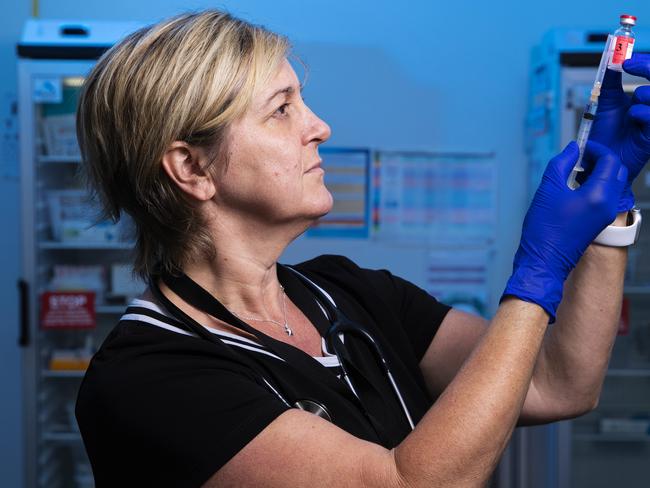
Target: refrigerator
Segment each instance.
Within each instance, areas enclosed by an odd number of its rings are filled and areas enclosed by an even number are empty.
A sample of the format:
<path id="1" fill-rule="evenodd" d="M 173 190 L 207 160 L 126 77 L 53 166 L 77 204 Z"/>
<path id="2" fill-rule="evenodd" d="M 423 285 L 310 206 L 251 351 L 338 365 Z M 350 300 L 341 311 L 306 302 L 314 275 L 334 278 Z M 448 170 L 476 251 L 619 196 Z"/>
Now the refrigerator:
<path id="1" fill-rule="evenodd" d="M 598 407 L 587 415 L 554 425 L 523 430 L 519 444 L 524 461 L 518 474 L 522 486 L 568 488 L 624 486 L 628 488 L 647 487 L 650 483 L 650 225 L 645 221 L 642 225 L 638 242 L 629 248 L 622 311 L 618 333 Z M 540 180 L 546 163 L 575 137 L 594 79 L 609 29 L 586 28 L 582 29 L 556 29 L 548 32 L 532 53 L 526 133 L 526 147 L 529 169 L 529 193 L 531 198 Z M 636 180 L 633 188 L 637 205 L 647 216 L 650 212 L 650 172 L 648 165 Z M 650 28 L 635 28 L 636 39 L 635 52 L 650 52 Z M 624 74 L 623 89 L 631 95 L 635 88 L 650 82 Z M 533 443 L 547 446 L 542 452 L 532 448 Z"/>
<path id="2" fill-rule="evenodd" d="M 124 226 L 101 221 L 79 175 L 80 156 L 75 133 L 75 113 L 77 97 L 85 76 L 97 58 L 123 34 L 137 28 L 134 23 L 95 22 L 80 24 L 76 22 L 29 20 L 18 46 L 18 84 L 21 184 L 22 260 L 20 336 L 22 351 L 22 369 L 25 454 L 25 481 L 27 487 L 93 487 L 92 474 L 74 416 L 76 394 L 91 355 L 124 310 L 124 303 L 144 285 L 131 278 L 128 266 L 132 246 L 124 232 Z"/>

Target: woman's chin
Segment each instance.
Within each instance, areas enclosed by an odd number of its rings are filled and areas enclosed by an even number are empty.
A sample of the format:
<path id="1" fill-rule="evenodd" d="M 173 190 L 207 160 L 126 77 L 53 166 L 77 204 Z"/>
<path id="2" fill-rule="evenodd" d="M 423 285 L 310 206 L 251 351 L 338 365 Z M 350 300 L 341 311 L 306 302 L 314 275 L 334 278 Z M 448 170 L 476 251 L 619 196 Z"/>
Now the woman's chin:
<path id="1" fill-rule="evenodd" d="M 296 222 L 300 221 L 301 225 L 305 224 L 309 227 L 328 214 L 333 209 L 333 198 L 330 192 L 324 188 L 319 193 L 300 205 L 301 209 L 300 210 L 295 206 L 291 209 L 287 209 L 291 215 L 289 218 L 290 221 Z"/>
<path id="2" fill-rule="evenodd" d="M 320 201 L 320 209 L 319 213 L 318 218 L 320 218 L 328 214 L 332 210 L 333 206 L 333 198 L 331 194 L 328 190 L 325 190 L 326 195 L 323 195 L 322 203 Z"/>

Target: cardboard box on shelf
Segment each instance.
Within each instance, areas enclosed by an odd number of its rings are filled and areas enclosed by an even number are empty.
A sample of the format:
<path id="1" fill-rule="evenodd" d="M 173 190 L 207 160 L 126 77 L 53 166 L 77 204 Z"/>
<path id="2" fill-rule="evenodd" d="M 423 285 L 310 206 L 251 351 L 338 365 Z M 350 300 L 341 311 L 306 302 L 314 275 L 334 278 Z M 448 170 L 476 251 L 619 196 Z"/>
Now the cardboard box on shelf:
<path id="1" fill-rule="evenodd" d="M 42 130 L 46 154 L 50 156 L 81 158 L 80 151 L 76 135 L 75 114 L 62 114 L 58 115 L 50 115 L 42 118 Z"/>
<path id="2" fill-rule="evenodd" d="M 81 349 L 58 349 L 53 351 L 49 363 L 49 369 L 53 371 L 85 371 L 88 367 L 92 356 L 88 351 Z"/>
<path id="3" fill-rule="evenodd" d="M 86 191 L 79 189 L 66 189 L 64 190 L 51 190 L 47 192 L 47 203 L 49 208 L 50 222 L 52 237 L 55 241 L 66 242 L 112 243 L 120 241 L 120 225 L 105 221 L 96 222 L 98 212 L 90 200 Z"/>

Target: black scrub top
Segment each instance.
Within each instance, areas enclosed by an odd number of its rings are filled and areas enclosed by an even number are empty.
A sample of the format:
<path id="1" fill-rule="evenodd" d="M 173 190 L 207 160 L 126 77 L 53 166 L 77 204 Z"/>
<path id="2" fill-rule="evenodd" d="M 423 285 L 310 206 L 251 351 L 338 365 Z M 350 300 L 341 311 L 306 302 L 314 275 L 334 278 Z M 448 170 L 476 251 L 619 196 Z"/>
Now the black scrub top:
<path id="1" fill-rule="evenodd" d="M 81 386 L 77 400 L 76 415 L 98 488 L 105 486 L 144 486 L 179 487 L 200 486 L 279 415 L 289 408 L 260 378 L 260 371 L 291 405 L 296 400 L 310 399 L 326 406 L 334 424 L 357 437 L 392 448 L 410 432 L 402 409 L 366 344 L 349 336 L 344 341 L 354 366 L 351 373 L 354 392 L 341 378 L 336 358 L 313 358 L 299 351 L 305 357 L 298 368 L 279 353 L 251 340 L 214 329 L 209 330 L 221 340 L 216 344 L 193 335 L 161 305 L 135 299 L 93 358 Z M 364 270 L 345 257 L 325 255 L 292 267 L 324 289 L 348 318 L 364 326 L 379 343 L 415 423 L 421 418 L 432 403 L 418 365 L 450 307 L 437 301 L 422 289 L 384 270 Z M 330 325 L 314 295 L 292 271 L 278 265 L 278 276 L 287 294 L 322 334 Z"/>

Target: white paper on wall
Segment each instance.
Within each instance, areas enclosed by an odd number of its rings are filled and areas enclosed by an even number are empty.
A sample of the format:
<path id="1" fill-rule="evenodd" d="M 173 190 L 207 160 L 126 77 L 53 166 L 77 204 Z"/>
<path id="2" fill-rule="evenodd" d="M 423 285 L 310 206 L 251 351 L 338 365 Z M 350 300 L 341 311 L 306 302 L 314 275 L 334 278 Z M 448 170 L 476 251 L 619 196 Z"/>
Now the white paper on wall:
<path id="1" fill-rule="evenodd" d="M 495 162 L 492 154 L 475 155 L 460 153 L 453 154 L 380 152 L 377 156 L 375 167 L 374 223 L 375 237 L 383 240 L 412 241 L 436 245 L 474 245 L 493 242 L 495 236 L 497 207 L 497 179 Z"/>

